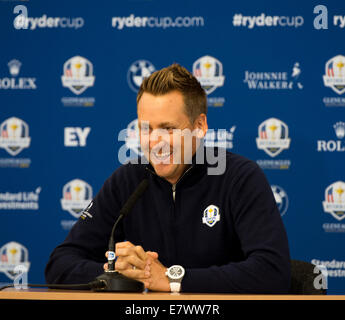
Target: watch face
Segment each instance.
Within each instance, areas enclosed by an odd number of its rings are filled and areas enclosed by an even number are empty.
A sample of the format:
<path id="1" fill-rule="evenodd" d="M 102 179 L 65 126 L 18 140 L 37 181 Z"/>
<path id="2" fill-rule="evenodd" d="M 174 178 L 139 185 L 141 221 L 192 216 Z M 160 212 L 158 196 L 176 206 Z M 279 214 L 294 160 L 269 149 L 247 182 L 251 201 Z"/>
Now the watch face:
<path id="1" fill-rule="evenodd" d="M 168 269 L 169 278 L 170 277 L 172 279 L 181 279 L 184 275 L 184 269 L 180 266 L 173 266 Z"/>

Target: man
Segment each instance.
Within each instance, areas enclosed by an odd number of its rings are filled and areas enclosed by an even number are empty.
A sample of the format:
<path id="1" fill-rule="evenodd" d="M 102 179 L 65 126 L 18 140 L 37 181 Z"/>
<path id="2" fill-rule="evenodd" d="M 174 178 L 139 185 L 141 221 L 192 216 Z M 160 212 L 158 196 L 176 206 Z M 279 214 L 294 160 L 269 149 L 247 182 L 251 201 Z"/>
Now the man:
<path id="1" fill-rule="evenodd" d="M 144 178 L 148 179 L 149 187 L 124 219 L 116 232 L 116 270 L 126 276 L 143 282 L 148 289 L 158 291 L 252 293 L 287 293 L 290 285 L 290 258 L 286 233 L 270 187 L 262 171 L 254 162 L 232 153 L 215 150 L 215 154 L 224 155 L 218 159 L 224 166 L 214 161 L 208 149 L 203 147 L 201 142 L 208 129 L 206 95 L 199 83 L 185 68 L 175 64 L 154 73 L 143 81 L 137 97 L 137 107 L 142 149 L 145 155 L 142 161 L 149 160 L 148 164 L 138 164 L 128 163 L 117 169 L 105 183 L 86 211 L 76 223 L 63 243 L 54 250 L 46 268 L 46 283 L 85 283 L 93 280 L 107 268 L 104 256 L 113 224 L 117 217 L 120 209 L 130 195 Z"/>

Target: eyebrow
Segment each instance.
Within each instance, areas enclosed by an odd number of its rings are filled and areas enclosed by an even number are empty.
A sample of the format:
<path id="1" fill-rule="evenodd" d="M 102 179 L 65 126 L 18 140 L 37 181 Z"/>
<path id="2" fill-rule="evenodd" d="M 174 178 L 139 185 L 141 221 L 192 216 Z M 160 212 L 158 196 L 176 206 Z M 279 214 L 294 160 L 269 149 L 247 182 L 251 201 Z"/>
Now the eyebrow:
<path id="1" fill-rule="evenodd" d="M 158 124 L 158 128 L 172 127 L 177 128 L 177 125 L 173 123 L 169 122 L 163 122 Z M 152 129 L 151 125 L 149 123 L 149 128 Z M 141 121 L 139 124 L 141 125 Z"/>
<path id="2" fill-rule="evenodd" d="M 169 122 L 164 122 L 162 123 L 161 123 L 157 126 L 161 128 L 168 127 L 176 127 L 176 124 Z"/>

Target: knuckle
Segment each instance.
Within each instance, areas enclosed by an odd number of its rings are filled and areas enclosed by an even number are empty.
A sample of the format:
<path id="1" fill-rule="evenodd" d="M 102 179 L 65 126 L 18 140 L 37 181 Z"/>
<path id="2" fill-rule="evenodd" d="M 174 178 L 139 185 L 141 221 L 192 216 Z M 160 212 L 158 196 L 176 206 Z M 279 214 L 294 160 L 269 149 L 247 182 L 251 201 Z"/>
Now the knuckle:
<path id="1" fill-rule="evenodd" d="M 128 258 L 128 262 L 133 265 L 136 265 L 137 261 L 137 259 L 133 256 L 129 256 Z"/>
<path id="2" fill-rule="evenodd" d="M 120 248 L 116 250 L 116 255 L 121 256 L 122 256 L 128 255 L 128 249 L 126 248 Z"/>
<path id="3" fill-rule="evenodd" d="M 132 243 L 128 241 L 123 241 L 125 242 L 118 242 L 115 244 L 115 248 L 126 248 L 134 245 Z"/>
<path id="4" fill-rule="evenodd" d="M 142 251 L 143 249 L 140 245 L 136 245 L 138 246 L 135 246 L 135 250 L 138 252 Z"/>
<path id="5" fill-rule="evenodd" d="M 117 242 L 115 245 L 116 248 L 120 248 L 123 247 L 124 242 Z"/>

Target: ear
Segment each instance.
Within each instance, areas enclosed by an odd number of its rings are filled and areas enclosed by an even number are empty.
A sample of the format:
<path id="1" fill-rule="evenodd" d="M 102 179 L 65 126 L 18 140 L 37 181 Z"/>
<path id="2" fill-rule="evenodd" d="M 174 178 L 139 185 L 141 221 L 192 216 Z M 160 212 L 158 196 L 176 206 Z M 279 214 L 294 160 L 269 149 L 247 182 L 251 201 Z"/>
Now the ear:
<path id="1" fill-rule="evenodd" d="M 203 114 L 200 114 L 194 122 L 194 129 L 199 129 L 198 132 L 198 138 L 201 139 L 205 136 L 208 130 L 207 118 L 206 114 L 202 113 Z"/>

